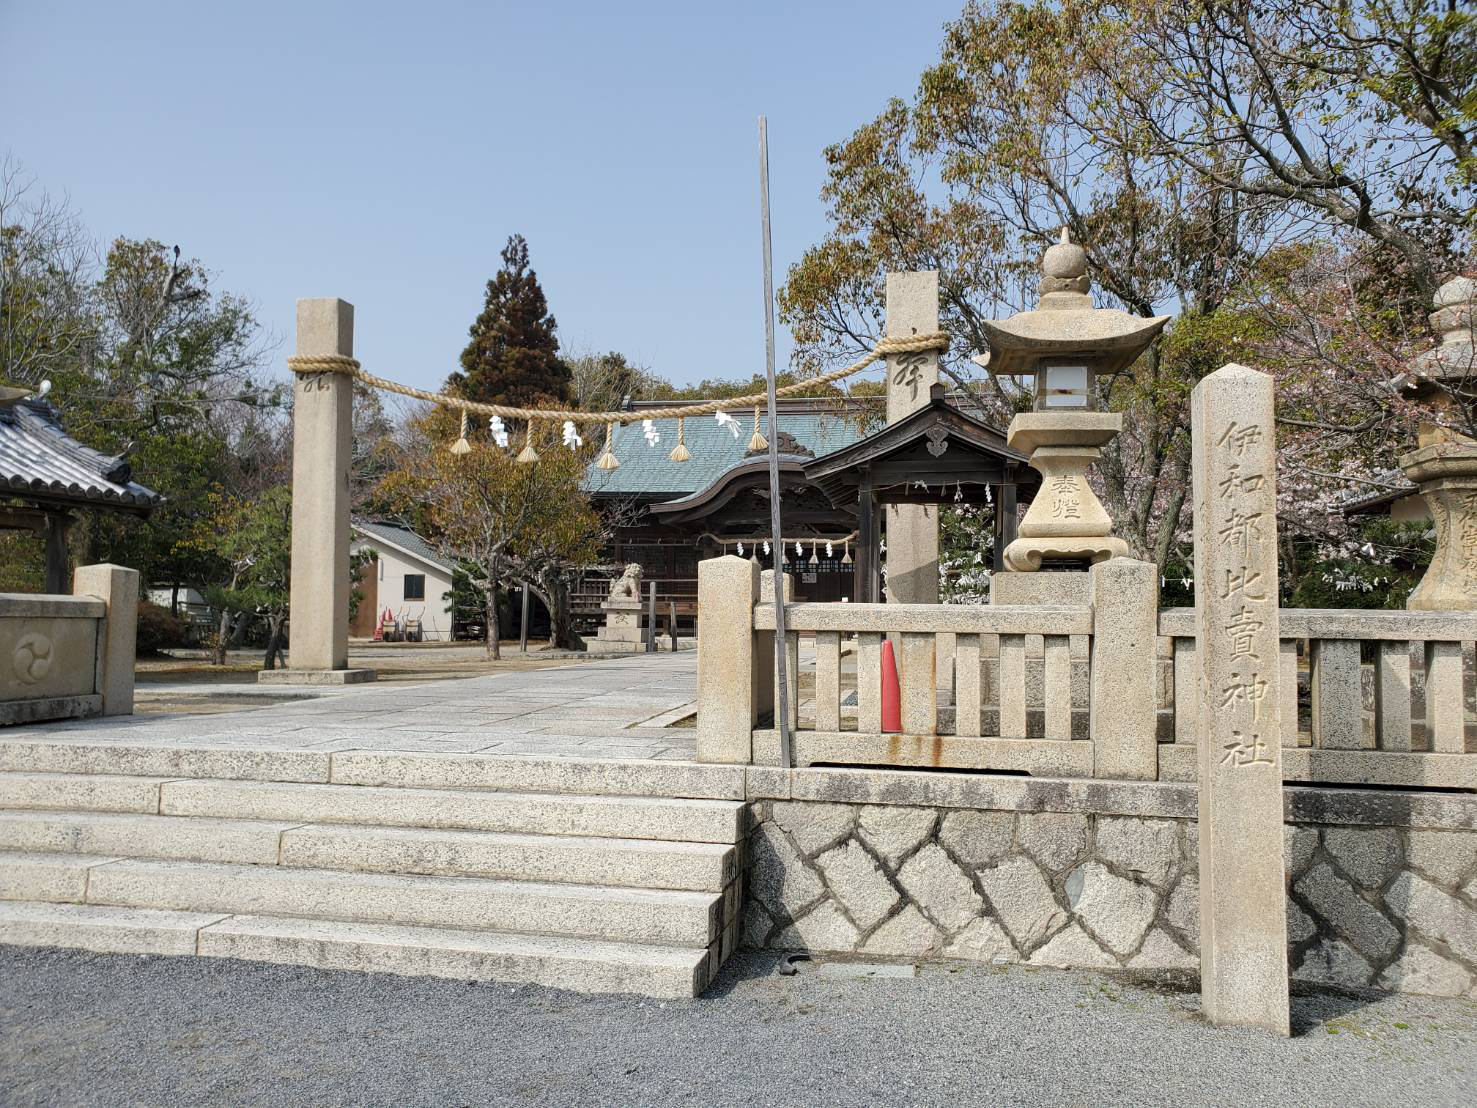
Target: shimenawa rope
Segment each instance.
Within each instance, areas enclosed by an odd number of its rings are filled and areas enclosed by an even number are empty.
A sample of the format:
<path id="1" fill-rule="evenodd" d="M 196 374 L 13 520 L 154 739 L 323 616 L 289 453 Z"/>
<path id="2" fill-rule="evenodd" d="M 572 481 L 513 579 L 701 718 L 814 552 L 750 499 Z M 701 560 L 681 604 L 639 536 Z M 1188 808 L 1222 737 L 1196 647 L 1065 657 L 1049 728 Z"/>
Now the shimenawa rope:
<path id="1" fill-rule="evenodd" d="M 297 374 L 334 373 L 344 374 L 374 388 L 466 412 L 517 420 L 569 421 L 575 423 L 626 424 L 650 419 L 681 418 L 734 410 L 766 403 L 766 393 L 758 393 L 694 404 L 628 411 L 584 412 L 559 409 L 533 409 L 486 403 L 416 388 L 373 375 L 364 370 L 358 360 L 344 355 L 289 356 L 286 364 Z M 879 339 L 870 352 L 852 365 L 776 389 L 776 396 L 789 396 L 854 375 L 886 355 L 948 349 L 949 339 L 946 332 L 939 331 L 928 334 Z"/>

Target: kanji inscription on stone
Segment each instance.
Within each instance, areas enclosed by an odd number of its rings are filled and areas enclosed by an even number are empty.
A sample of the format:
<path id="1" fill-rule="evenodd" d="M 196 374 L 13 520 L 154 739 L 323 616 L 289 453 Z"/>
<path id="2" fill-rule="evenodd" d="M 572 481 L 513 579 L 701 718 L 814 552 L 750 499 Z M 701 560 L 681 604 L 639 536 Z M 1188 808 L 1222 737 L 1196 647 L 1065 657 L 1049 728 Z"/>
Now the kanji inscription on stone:
<path id="1" fill-rule="evenodd" d="M 1285 1034 L 1289 1032 L 1281 754 L 1275 435 L 1272 378 L 1245 367 L 1229 364 L 1201 381 L 1192 394 L 1194 535 L 1195 539 L 1202 1004 L 1211 1023 L 1260 1026 Z"/>

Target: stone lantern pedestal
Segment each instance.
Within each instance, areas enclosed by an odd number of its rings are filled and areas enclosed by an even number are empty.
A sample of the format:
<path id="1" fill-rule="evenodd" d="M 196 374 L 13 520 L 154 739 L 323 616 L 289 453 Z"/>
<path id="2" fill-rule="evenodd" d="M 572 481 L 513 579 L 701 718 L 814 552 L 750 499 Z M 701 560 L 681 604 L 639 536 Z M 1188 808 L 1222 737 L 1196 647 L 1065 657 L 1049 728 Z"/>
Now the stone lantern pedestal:
<path id="1" fill-rule="evenodd" d="M 1430 404 L 1429 418 L 1423 419 L 1418 431 L 1418 448 L 1400 458 L 1400 467 L 1423 495 L 1436 527 L 1436 549 L 1427 572 L 1408 599 L 1408 610 L 1477 610 L 1477 441 L 1462 432 L 1470 429 L 1470 421 L 1463 418 L 1463 407 L 1477 401 L 1477 280 L 1456 278 L 1441 286 L 1434 299 L 1430 322 L 1441 338 L 1441 345 L 1417 358 L 1412 372 L 1397 380 L 1396 385 L 1405 396 Z"/>
<path id="2" fill-rule="evenodd" d="M 1081 567 L 1128 554 L 1126 542 L 1111 535 L 1112 521 L 1086 480 L 1086 471 L 1101 456 L 1101 448 L 1122 430 L 1122 414 L 1090 411 L 1037 411 L 1018 414 L 1009 426 L 1009 447 L 1029 453 L 1029 464 L 1043 475 L 1042 487 L 1019 525 L 1018 538 L 1003 551 L 1007 568 L 1021 573 L 1040 570 L 1044 562 L 1078 563 Z"/>
<path id="3" fill-rule="evenodd" d="M 1477 610 L 1477 442 L 1456 439 L 1424 446 L 1400 458 L 1400 466 L 1425 499 L 1435 523 L 1436 547 L 1428 571 L 1406 602 L 1409 610 Z"/>

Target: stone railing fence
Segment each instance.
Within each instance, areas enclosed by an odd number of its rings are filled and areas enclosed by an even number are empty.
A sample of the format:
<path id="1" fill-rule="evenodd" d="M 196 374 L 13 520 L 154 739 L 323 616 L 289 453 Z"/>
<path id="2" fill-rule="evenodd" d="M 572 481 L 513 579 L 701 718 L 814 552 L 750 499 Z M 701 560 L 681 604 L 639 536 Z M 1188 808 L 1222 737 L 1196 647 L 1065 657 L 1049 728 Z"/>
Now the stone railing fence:
<path id="1" fill-rule="evenodd" d="M 1157 578 L 1144 564 L 1120 560 L 1093 570 L 1085 593 L 1094 603 L 969 606 L 914 604 L 787 603 L 786 607 L 790 718 L 795 765 L 861 765 L 988 769 L 1048 776 L 1152 779 L 1157 775 L 1155 669 Z M 780 758 L 773 656 L 774 616 L 770 573 L 743 559 L 728 556 L 700 563 L 698 757 L 703 760 L 778 765 Z M 892 640 L 899 675 L 901 728 L 896 734 L 882 730 L 882 653 L 884 640 Z"/>
<path id="2" fill-rule="evenodd" d="M 1477 788 L 1477 749 L 1468 754 L 1467 722 L 1472 696 L 1472 644 L 1477 638 L 1477 612 L 1310 609 L 1279 610 L 1282 767 L 1285 781 Z M 1170 742 L 1160 746 L 1160 779 L 1190 781 L 1196 780 L 1195 678 L 1196 644 L 1193 608 L 1162 610 L 1158 626 L 1172 660 L 1162 698 L 1172 719 Z"/>
<path id="3" fill-rule="evenodd" d="M 114 565 L 103 564 L 79 567 L 74 574 L 74 595 L 0 594 L 0 725 L 101 715 L 132 714 L 133 708 L 138 572 Z"/>
<path id="4" fill-rule="evenodd" d="M 980 769 L 1037 776 L 1195 781 L 1197 773 L 1194 610 L 1157 608 L 1156 578 L 1144 564 L 1117 558 L 1092 571 L 1079 604 L 944 605 L 787 603 L 786 609 L 794 764 Z M 1467 754 L 1477 613 L 1284 609 L 1279 611 L 1283 777 L 1286 781 L 1477 789 L 1477 751 Z M 700 759 L 774 765 L 780 760 L 773 658 L 774 616 L 770 573 L 732 556 L 701 563 L 698 738 Z M 901 728 L 896 734 L 882 731 L 882 643 L 891 639 L 899 672 Z"/>

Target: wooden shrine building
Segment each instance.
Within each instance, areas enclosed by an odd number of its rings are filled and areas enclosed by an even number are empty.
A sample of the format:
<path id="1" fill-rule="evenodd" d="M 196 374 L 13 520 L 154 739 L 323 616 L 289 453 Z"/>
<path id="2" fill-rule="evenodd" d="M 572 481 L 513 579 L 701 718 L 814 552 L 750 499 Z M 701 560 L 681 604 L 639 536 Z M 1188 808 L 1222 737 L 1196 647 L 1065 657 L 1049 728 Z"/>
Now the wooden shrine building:
<path id="1" fill-rule="evenodd" d="M 1029 502 L 1039 485 L 1040 475 L 1027 466 L 1027 456 L 1008 447 L 1003 433 L 949 402 L 942 385 L 933 385 L 928 404 L 864 438 L 803 465 L 804 479 L 823 492 L 833 505 L 854 510 L 858 533 L 853 598 L 862 603 L 882 600 L 882 507 L 897 504 L 971 505 L 988 504 L 994 507 L 994 569 L 1002 569 L 1001 552 L 1016 536 L 1019 502 Z"/>
<path id="2" fill-rule="evenodd" d="M 1017 501 L 1028 502 L 1040 482 L 1023 455 L 1007 447 L 1003 433 L 954 405 L 936 385 L 929 404 L 896 423 L 884 425 L 882 399 L 782 399 L 778 408 L 778 448 L 787 573 L 793 573 L 797 600 L 829 602 L 880 597 L 882 506 L 901 503 L 990 504 L 996 506 L 996 556 L 1014 537 Z M 765 556 L 770 534 L 768 451 L 749 451 L 753 415 L 735 412 L 733 423 L 708 417 L 686 420 L 682 432 L 691 459 L 678 462 L 669 458 L 677 439 L 677 420 L 663 419 L 621 427 L 613 443 L 618 469 L 589 468 L 583 484 L 612 525 L 613 538 L 602 565 L 591 570 L 576 599 L 576 611 L 593 617 L 615 567 L 640 563 L 645 581 L 655 581 L 662 608 L 674 601 L 683 620 L 695 616 L 697 561 L 726 553 Z M 760 418 L 761 433 L 770 436 L 767 420 Z"/>

